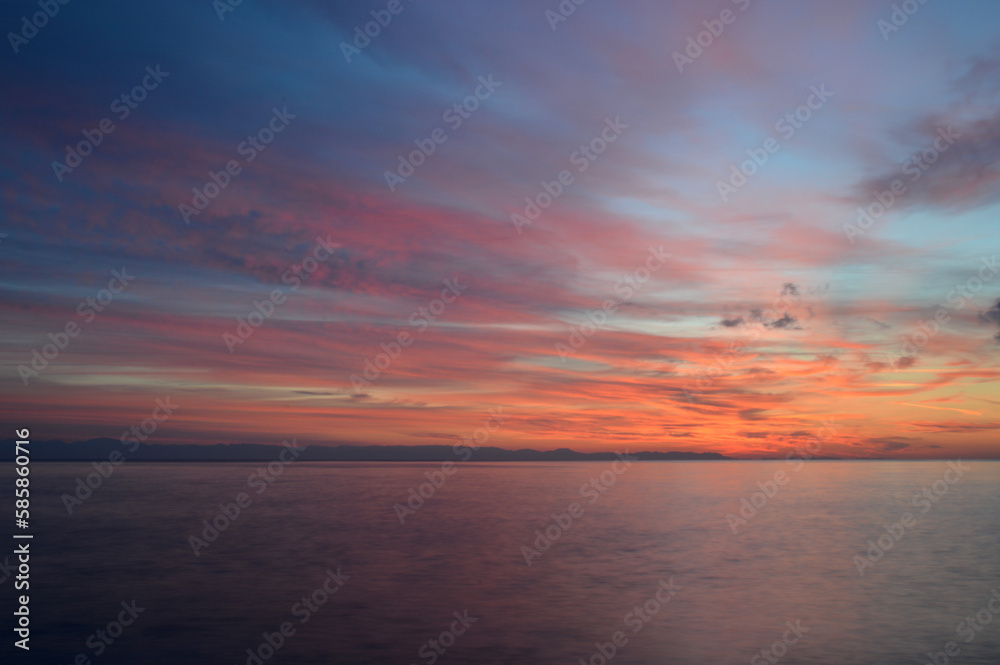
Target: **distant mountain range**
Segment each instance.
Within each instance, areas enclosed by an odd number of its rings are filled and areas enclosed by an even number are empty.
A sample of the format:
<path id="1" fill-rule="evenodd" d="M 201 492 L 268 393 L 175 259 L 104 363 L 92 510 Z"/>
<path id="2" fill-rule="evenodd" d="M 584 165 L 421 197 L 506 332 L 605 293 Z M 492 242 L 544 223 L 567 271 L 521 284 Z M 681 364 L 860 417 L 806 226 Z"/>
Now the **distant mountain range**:
<path id="1" fill-rule="evenodd" d="M 32 461 L 94 461 L 107 460 L 112 451 L 118 451 L 127 460 L 160 461 L 267 461 L 277 459 L 284 446 L 246 443 L 205 445 L 189 444 L 139 444 L 132 453 L 133 445 L 124 446 L 118 439 L 98 438 L 68 444 L 60 440 L 32 441 L 30 447 Z M 403 446 L 362 446 L 348 445 L 330 446 L 312 445 L 304 448 L 298 461 L 456 461 L 468 457 L 468 451 L 462 456 L 457 455 L 452 446 L 438 445 Z M 529 449 L 509 450 L 493 447 L 482 447 L 472 453 L 468 461 L 596 461 L 617 459 L 617 452 L 582 453 L 565 448 L 547 451 Z M 676 452 L 658 452 L 644 451 L 628 453 L 641 460 L 722 460 L 735 459 L 716 453 Z M 14 438 L 0 442 L 0 460 L 7 461 L 14 459 Z"/>

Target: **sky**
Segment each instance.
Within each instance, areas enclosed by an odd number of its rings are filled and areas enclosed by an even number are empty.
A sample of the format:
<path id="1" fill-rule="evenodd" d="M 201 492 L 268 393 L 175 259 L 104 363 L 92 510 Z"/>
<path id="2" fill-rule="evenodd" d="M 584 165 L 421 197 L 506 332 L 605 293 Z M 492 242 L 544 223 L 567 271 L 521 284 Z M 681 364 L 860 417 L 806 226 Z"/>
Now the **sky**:
<path id="1" fill-rule="evenodd" d="M 1000 200 L 1000 5 L 984 1 L 791 3 L 759 0 L 712 2 L 512 2 L 404 0 L 347 3 L 181 0 L 169 3 L 54 3 L 46 17 L 38 3 L 19 0 L 0 7 L 4 32 L 0 236 L 0 421 L 40 439 L 116 438 L 145 421 L 148 443 L 454 444 L 468 438 L 501 448 L 712 451 L 742 457 L 779 457 L 799 448 L 840 457 L 1000 457 L 1000 284 L 996 219 Z"/>

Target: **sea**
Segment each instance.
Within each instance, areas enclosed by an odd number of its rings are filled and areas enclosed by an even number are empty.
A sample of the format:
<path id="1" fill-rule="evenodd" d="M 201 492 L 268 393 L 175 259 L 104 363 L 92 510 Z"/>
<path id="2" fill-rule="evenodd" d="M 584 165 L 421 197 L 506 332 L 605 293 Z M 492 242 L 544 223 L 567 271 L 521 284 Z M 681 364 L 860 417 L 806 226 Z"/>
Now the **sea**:
<path id="1" fill-rule="evenodd" d="M 626 458 L 613 462 L 531 463 L 293 462 L 279 463 L 124 463 L 111 469 L 89 463 L 35 462 L 31 468 L 29 589 L 17 591 L 16 541 L 0 557 L 5 623 L 2 663 L 101 664 L 347 664 L 708 665 L 741 664 L 997 665 L 1000 661 L 1000 461 L 633 461 Z M 21 594 L 28 594 L 30 651 L 15 648 L 14 613 Z"/>

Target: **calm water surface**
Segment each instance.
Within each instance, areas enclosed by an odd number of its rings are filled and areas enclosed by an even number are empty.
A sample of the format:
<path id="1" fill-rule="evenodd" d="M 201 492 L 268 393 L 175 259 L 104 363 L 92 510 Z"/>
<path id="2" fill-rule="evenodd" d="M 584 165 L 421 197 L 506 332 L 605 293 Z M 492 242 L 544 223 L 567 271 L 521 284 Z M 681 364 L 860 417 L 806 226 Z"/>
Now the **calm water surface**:
<path id="1" fill-rule="evenodd" d="M 70 663 L 81 652 L 94 663 L 247 663 L 247 652 L 289 620 L 296 630 L 266 663 L 431 663 L 526 663 L 602 663 L 595 650 L 621 630 L 628 643 L 615 647 L 614 664 L 745 664 L 778 641 L 770 659 L 792 664 L 919 664 L 954 640 L 962 652 L 950 662 L 972 665 L 1000 663 L 1000 615 L 962 636 L 955 629 L 966 616 L 986 619 L 992 592 L 1000 588 L 1000 463 L 972 461 L 958 478 L 943 461 L 926 462 L 810 462 L 797 471 L 785 462 L 644 462 L 615 475 L 610 463 L 459 463 L 454 474 L 402 526 L 393 508 L 440 463 L 293 463 L 260 495 L 247 481 L 260 464 L 123 464 L 70 517 L 59 497 L 91 470 L 89 464 L 37 463 L 33 466 L 32 663 Z M 188 539 L 244 490 L 253 503 L 196 558 Z M 788 481 L 734 534 L 726 518 L 780 470 L 788 473 Z M 528 566 L 522 550 L 576 501 L 582 509 L 567 530 Z M 124 600 L 145 609 L 99 657 L 87 638 L 117 618 Z M 337 569 L 350 579 L 303 623 L 292 608 Z M 859 576 L 856 559 L 907 512 L 914 518 L 887 552 Z M 654 613 L 633 614 L 636 606 L 654 608 L 659 582 L 671 580 L 679 590 Z M 454 642 L 446 634 L 458 611 L 476 619 Z M 602 474 L 614 484 L 581 497 L 581 486 Z M 915 505 L 913 496 L 936 483 L 943 496 Z M 450 648 L 436 654 L 425 642 L 439 639 Z M 9 599 L 14 591 L 9 577 L 0 585 Z M 786 623 L 800 626 L 801 638 L 795 640 Z"/>

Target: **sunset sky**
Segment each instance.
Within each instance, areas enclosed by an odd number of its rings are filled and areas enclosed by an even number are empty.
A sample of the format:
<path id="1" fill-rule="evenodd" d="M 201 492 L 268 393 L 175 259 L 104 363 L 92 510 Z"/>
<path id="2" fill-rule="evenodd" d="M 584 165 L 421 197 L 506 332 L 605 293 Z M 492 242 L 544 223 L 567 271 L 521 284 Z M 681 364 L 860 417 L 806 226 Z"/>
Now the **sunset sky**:
<path id="1" fill-rule="evenodd" d="M 244 2 L 223 13 L 208 0 L 166 3 L 68 3 L 29 39 L 6 39 L 3 68 L 3 205 L 0 214 L 0 386 L 4 427 L 31 427 L 33 439 L 118 437 L 168 398 L 178 406 L 149 442 L 447 444 L 471 435 L 498 407 L 508 418 L 485 445 L 535 449 L 712 451 L 747 457 L 783 455 L 831 423 L 820 454 L 859 457 L 999 457 L 1000 397 L 1000 233 L 1000 5 L 988 1 L 904 3 L 914 13 L 895 15 L 891 2 L 585 2 L 566 18 L 549 2 Z M 0 28 L 16 33 L 38 4 L 18 1 L 0 8 Z M 31 362 L 71 324 L 79 330 L 45 367 Z M 87 145 L 84 131 L 101 142 L 77 162 L 65 146 Z M 357 39 L 367 23 L 378 26 L 376 37 Z"/>

